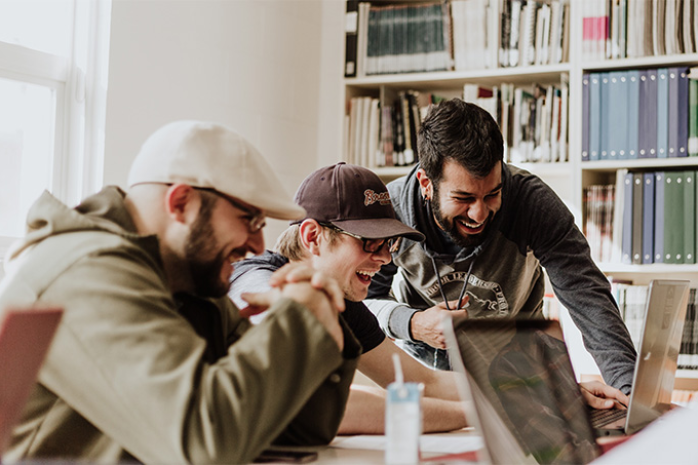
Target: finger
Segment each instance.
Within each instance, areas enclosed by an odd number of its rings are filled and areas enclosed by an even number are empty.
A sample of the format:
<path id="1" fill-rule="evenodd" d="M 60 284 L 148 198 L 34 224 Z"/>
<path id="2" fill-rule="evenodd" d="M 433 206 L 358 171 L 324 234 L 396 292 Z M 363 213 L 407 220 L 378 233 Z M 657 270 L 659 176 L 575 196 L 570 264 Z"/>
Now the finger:
<path id="1" fill-rule="evenodd" d="M 299 263 L 289 263 L 280 268 L 272 274 L 270 278 L 269 283 L 272 287 L 276 287 L 281 285 L 287 282 L 292 282 L 289 277 L 293 277 L 295 273 L 299 273 L 299 270 L 306 269 L 310 269 L 306 265 Z"/>
<path id="2" fill-rule="evenodd" d="M 251 306 L 258 307 L 266 309 L 274 303 L 278 298 L 280 293 L 277 289 L 273 289 L 265 292 L 255 293 L 242 293 L 240 297 Z"/>
<path id="3" fill-rule="evenodd" d="M 311 285 L 316 289 L 324 291 L 327 295 L 331 303 L 339 312 L 343 312 L 345 308 L 344 293 L 336 280 L 329 278 L 320 272 L 316 272 L 311 279 Z"/>
<path id="4" fill-rule="evenodd" d="M 456 310 L 449 312 L 449 316 L 454 317 L 467 317 L 468 315 L 468 311 L 464 309 L 462 310 Z"/>
<path id="5" fill-rule="evenodd" d="M 253 305 L 248 305 L 248 306 L 244 308 L 239 310 L 239 313 L 242 318 L 248 318 L 263 312 L 267 310 L 268 307 L 265 307 Z"/>
<path id="6" fill-rule="evenodd" d="M 588 405 L 593 408 L 598 409 L 611 409 L 614 405 L 614 401 L 610 399 L 606 399 L 598 397 L 594 395 L 588 391 L 582 390 L 582 393 Z"/>
<path id="7" fill-rule="evenodd" d="M 460 302 L 456 302 L 456 306 L 455 308 L 459 309 L 463 309 L 465 306 L 469 301 L 469 295 L 466 294 L 461 300 Z"/>

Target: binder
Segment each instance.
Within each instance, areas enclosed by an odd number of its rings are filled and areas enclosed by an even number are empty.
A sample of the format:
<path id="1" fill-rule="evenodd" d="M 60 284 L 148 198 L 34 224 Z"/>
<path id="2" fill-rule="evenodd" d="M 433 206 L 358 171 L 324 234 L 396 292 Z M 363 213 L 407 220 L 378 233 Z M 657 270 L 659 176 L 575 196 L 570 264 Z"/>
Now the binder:
<path id="1" fill-rule="evenodd" d="M 683 172 L 684 198 L 684 212 L 683 216 L 684 226 L 684 255 L 683 263 L 688 264 L 696 264 L 696 189 L 695 185 L 696 181 L 696 172 L 692 170 L 688 170 Z"/>
<path id="2" fill-rule="evenodd" d="M 688 125 L 689 118 L 688 114 L 689 110 L 689 93 L 688 68 L 684 67 L 682 68 L 677 68 L 678 90 L 678 100 L 679 104 L 678 111 L 678 139 L 677 143 L 678 147 L 677 157 L 688 157 Z"/>
<path id="3" fill-rule="evenodd" d="M 582 155 L 582 161 L 589 161 L 589 144 L 590 108 L 589 109 L 590 99 L 589 89 L 590 83 L 590 73 L 584 73 L 582 81 Z"/>
<path id="4" fill-rule="evenodd" d="M 590 106 L 589 129 L 589 160 L 595 161 L 600 159 L 601 127 L 601 73 L 590 73 L 590 85 L 589 89 L 590 97 L 589 108 Z"/>
<path id="5" fill-rule="evenodd" d="M 665 210 L 665 172 L 655 172 L 655 214 L 654 219 L 655 223 L 654 232 L 654 263 L 664 263 L 665 259 L 664 246 L 665 216 L 664 214 Z"/>
<path id="6" fill-rule="evenodd" d="M 643 252 L 643 173 L 633 173 L 632 202 L 632 253 L 631 264 L 641 264 Z"/>
<path id="7" fill-rule="evenodd" d="M 610 108 L 609 104 L 610 99 L 611 79 L 611 73 L 607 72 L 601 73 L 600 80 L 600 153 L 599 160 L 609 160 L 610 158 L 609 142 L 610 126 Z"/>
<path id="8" fill-rule="evenodd" d="M 657 69 L 641 70 L 640 79 L 640 89 L 639 112 L 640 123 L 639 146 L 639 158 L 656 158 L 657 138 Z"/>
<path id="9" fill-rule="evenodd" d="M 627 149 L 628 127 L 627 109 L 628 107 L 628 90 L 627 73 L 623 71 L 610 72 L 609 85 L 609 160 L 627 159 L 628 154 Z"/>
<path id="10" fill-rule="evenodd" d="M 657 158 L 667 158 L 669 144 L 668 140 L 669 122 L 669 71 L 665 68 L 661 68 L 657 70 Z"/>
<path id="11" fill-rule="evenodd" d="M 622 241 L 621 245 L 622 255 L 622 263 L 628 264 L 632 263 L 632 241 L 633 237 L 632 230 L 633 204 L 633 172 L 629 172 L 625 174 L 624 183 L 623 195 L 624 203 L 623 207 L 622 236 Z"/>
<path id="12" fill-rule="evenodd" d="M 689 127 L 688 136 L 689 134 L 688 145 L 688 150 L 689 156 L 698 156 L 698 80 L 692 78 L 688 80 L 689 84 L 689 119 L 688 123 Z"/>
<path id="13" fill-rule="evenodd" d="M 642 204 L 643 209 L 642 218 L 642 264 L 649 264 L 653 263 L 654 257 L 654 215 L 655 207 L 654 203 L 655 199 L 655 175 L 653 172 L 643 173 L 643 200 Z"/>
<path id="14" fill-rule="evenodd" d="M 684 232 L 683 221 L 684 207 L 683 176 L 683 172 L 671 172 L 667 171 L 665 175 L 665 180 L 664 225 L 664 263 L 683 263 L 683 250 L 684 246 L 683 241 Z"/>
<path id="15" fill-rule="evenodd" d="M 638 159 L 639 116 L 639 100 L 640 72 L 637 70 L 631 70 L 627 72 L 627 103 L 627 127 L 628 131 L 627 142 L 627 159 Z"/>
<path id="16" fill-rule="evenodd" d="M 678 68 L 669 68 L 668 73 L 669 86 L 668 93 L 668 157 L 678 157 L 679 149 L 678 143 L 679 127 L 679 107 L 682 103 L 679 99 Z"/>

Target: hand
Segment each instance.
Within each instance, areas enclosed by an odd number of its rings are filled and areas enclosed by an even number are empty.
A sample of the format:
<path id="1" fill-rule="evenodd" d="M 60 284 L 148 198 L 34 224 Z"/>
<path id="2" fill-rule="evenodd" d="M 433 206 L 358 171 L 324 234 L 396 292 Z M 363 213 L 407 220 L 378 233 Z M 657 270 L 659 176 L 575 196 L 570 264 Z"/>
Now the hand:
<path id="1" fill-rule="evenodd" d="M 338 313 L 344 311 L 344 301 L 342 292 L 336 281 L 306 266 L 296 264 L 284 266 L 272 275 L 270 282 L 272 289 L 261 293 L 241 293 L 241 298 L 250 304 L 240 312 L 241 316 L 246 317 L 266 310 L 278 300 L 283 297 L 289 298 L 307 307 L 332 336 L 341 351 L 343 347 L 344 339 L 342 330 L 338 320 Z"/>
<path id="2" fill-rule="evenodd" d="M 467 316 L 467 309 L 449 311 L 445 302 L 442 302 L 424 311 L 416 312 L 413 316 L 410 323 L 410 327 L 413 339 L 424 342 L 435 348 L 442 349 L 446 348 L 442 324 L 444 317 Z M 448 302 L 450 308 L 457 308 L 459 302 L 455 301 Z M 461 307 L 467 302 L 469 297 L 467 295 L 461 303 Z"/>
<path id="3" fill-rule="evenodd" d="M 615 406 L 618 408 L 626 409 L 629 402 L 629 398 L 619 390 L 597 381 L 579 383 L 582 393 L 585 400 L 590 407 L 598 409 L 609 409 Z"/>

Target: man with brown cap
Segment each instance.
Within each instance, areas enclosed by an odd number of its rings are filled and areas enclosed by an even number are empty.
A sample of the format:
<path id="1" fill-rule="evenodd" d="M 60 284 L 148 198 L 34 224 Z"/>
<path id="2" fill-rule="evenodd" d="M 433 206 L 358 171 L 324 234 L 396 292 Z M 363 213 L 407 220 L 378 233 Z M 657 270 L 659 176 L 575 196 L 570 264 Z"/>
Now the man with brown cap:
<path id="1" fill-rule="evenodd" d="M 240 463 L 252 461 L 269 443 L 326 444 L 337 431 L 361 348 L 338 315 L 345 306 L 336 282 L 321 273 L 297 266 L 286 268 L 274 276 L 275 291 L 254 296 L 255 305 L 269 308 L 271 316 L 253 328 L 226 296 L 234 263 L 250 252 L 259 253 L 265 248 L 261 231 L 266 216 L 289 220 L 303 218 L 304 213 L 283 190 L 269 165 L 249 142 L 221 125 L 181 120 L 157 130 L 144 144 L 129 173 L 129 194 L 110 186 L 71 209 L 46 192 L 29 211 L 27 236 L 8 253 L 7 275 L 0 285 L 0 311 L 12 304 L 50 303 L 64 307 L 64 317 L 19 424 L 14 430 L 5 461 L 66 458 L 91 462 Z"/>
<path id="2" fill-rule="evenodd" d="M 465 416 L 458 402 L 454 373 L 430 370 L 402 351 L 385 336 L 375 317 L 361 301 L 366 297 L 373 274 L 390 261 L 390 251 L 401 238 L 422 241 L 424 235 L 396 220 L 386 185 L 367 168 L 341 163 L 316 170 L 304 180 L 296 194 L 296 202 L 308 212 L 304 220 L 294 222 L 282 235 L 277 243 L 277 253 L 269 252 L 240 262 L 235 269 L 231 294 L 238 305 L 253 304 L 242 311 L 255 313 L 254 300 L 245 293 L 251 290 L 267 291 L 269 279 L 273 272 L 287 264 L 305 264 L 323 272 L 338 282 L 344 294 L 346 310 L 341 316 L 352 330 L 364 349 L 357 368 L 380 386 L 385 387 L 394 380 L 392 354 L 398 354 L 407 381 L 421 382 L 426 386 L 423 402 L 424 428 L 426 432 L 452 430 L 466 426 Z M 355 386 L 350 395 L 345 416 L 340 427 L 340 433 L 349 434 L 383 433 L 384 427 L 384 389 Z"/>

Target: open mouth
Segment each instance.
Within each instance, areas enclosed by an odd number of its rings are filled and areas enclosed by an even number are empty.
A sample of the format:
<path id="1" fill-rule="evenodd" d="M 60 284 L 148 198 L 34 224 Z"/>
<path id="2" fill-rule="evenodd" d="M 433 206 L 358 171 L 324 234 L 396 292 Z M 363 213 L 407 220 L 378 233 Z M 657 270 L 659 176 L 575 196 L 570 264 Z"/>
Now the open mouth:
<path id="1" fill-rule="evenodd" d="M 485 228 L 486 222 L 480 223 L 475 223 L 468 221 L 458 219 L 456 222 L 458 229 L 467 234 L 478 234 L 482 232 Z"/>
<path id="2" fill-rule="evenodd" d="M 356 274 L 359 280 L 364 284 L 370 284 L 372 277 L 375 275 L 376 271 L 357 271 Z"/>

